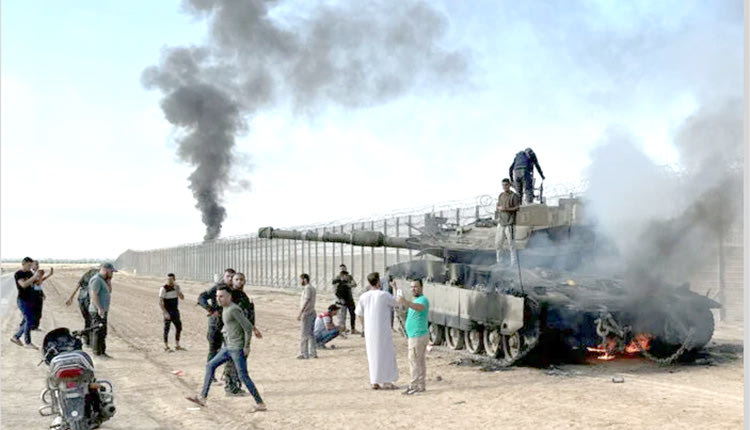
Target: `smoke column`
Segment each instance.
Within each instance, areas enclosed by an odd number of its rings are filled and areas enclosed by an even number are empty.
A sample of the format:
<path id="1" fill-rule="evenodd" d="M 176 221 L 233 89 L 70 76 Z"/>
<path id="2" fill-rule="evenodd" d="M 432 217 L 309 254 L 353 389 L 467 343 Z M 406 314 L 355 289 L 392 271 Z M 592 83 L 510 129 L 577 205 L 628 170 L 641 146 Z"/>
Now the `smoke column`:
<path id="1" fill-rule="evenodd" d="M 165 48 L 158 65 L 147 68 L 142 75 L 142 84 L 149 89 L 159 89 L 163 94 L 161 106 L 167 119 L 176 129 L 179 158 L 196 168 L 188 180 L 206 228 L 205 241 L 218 238 L 227 213 L 221 202 L 224 192 L 232 181 L 232 170 L 237 162 L 236 139 L 246 132 L 253 115 L 263 109 L 288 106 L 294 114 L 311 116 L 328 107 L 358 108 L 382 104 L 414 91 L 450 90 L 464 81 L 468 62 L 462 53 L 444 48 L 441 44 L 448 30 L 448 23 L 445 17 L 420 1 L 398 1 L 325 3 L 310 10 L 303 9 L 308 5 L 279 1 L 188 0 L 183 3 L 185 10 L 197 17 L 208 19 L 210 39 L 204 46 Z"/>
<path id="2" fill-rule="evenodd" d="M 675 172 L 653 163 L 640 151 L 634 138 L 621 130 L 612 130 L 592 153 L 592 163 L 588 170 L 590 185 L 588 196 L 591 200 L 591 208 L 601 233 L 613 241 L 620 253 L 620 258 L 600 262 L 600 269 L 626 275 L 633 287 L 647 290 L 663 282 L 678 284 L 686 282 L 703 264 L 715 258 L 718 243 L 729 227 L 737 224 L 742 217 L 743 114 L 742 99 L 726 99 L 722 102 L 705 105 L 685 121 L 676 132 L 674 143 L 679 152 L 680 172 Z"/>

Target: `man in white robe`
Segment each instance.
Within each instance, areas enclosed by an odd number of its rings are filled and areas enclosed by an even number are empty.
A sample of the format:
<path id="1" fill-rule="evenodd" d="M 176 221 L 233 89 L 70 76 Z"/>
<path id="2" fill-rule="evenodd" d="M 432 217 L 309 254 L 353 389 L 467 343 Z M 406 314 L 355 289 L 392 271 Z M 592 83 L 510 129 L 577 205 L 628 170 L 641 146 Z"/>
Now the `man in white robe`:
<path id="1" fill-rule="evenodd" d="M 394 296 L 385 291 L 381 290 L 380 278 L 376 271 L 366 276 L 371 289 L 360 296 L 358 305 L 355 312 L 364 328 L 364 332 L 369 368 L 370 381 L 373 389 L 397 389 L 393 384 L 398 378 L 398 371 L 391 327 L 391 312 L 396 303 Z"/>

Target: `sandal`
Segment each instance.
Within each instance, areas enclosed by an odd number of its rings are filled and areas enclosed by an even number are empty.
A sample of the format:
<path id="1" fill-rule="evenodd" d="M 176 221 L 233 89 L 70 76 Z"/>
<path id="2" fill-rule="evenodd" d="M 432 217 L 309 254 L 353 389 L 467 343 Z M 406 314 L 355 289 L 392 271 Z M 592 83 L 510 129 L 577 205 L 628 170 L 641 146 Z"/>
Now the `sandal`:
<path id="1" fill-rule="evenodd" d="M 371 384 L 371 389 L 375 390 L 379 390 L 381 388 L 379 384 Z"/>
<path id="2" fill-rule="evenodd" d="M 175 352 L 170 348 L 171 347 L 165 346 L 164 351 L 169 353 L 170 352 Z"/>
<path id="3" fill-rule="evenodd" d="M 205 399 L 200 396 L 196 395 L 192 396 L 187 396 L 186 399 L 194 403 L 195 403 L 201 407 L 205 407 L 206 403 Z"/>
<path id="4" fill-rule="evenodd" d="M 186 348 L 183 347 L 178 345 L 178 346 L 175 347 L 175 350 L 180 351 L 187 351 Z"/>

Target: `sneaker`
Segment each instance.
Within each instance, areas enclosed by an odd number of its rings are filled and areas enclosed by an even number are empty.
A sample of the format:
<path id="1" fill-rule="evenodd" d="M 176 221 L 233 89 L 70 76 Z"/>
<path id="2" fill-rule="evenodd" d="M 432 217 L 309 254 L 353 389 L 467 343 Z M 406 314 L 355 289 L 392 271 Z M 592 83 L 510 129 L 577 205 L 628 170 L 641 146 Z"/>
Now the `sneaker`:
<path id="1" fill-rule="evenodd" d="M 23 343 L 19 339 L 15 337 L 11 337 L 10 341 L 15 344 L 23 347 Z"/>
<path id="2" fill-rule="evenodd" d="M 105 352 L 98 355 L 96 356 L 100 358 L 110 360 L 108 359 L 113 359 L 113 357 Z"/>
<path id="3" fill-rule="evenodd" d="M 415 390 L 410 387 L 407 387 L 402 393 L 402 395 L 409 395 L 413 394 L 414 391 Z"/>
<path id="4" fill-rule="evenodd" d="M 301 355 L 299 355 L 295 358 L 300 359 L 308 359 L 308 357 L 300 354 Z"/>
<path id="5" fill-rule="evenodd" d="M 38 350 L 39 348 L 35 345 L 32 343 L 27 343 L 25 346 L 26 348 Z"/>
<path id="6" fill-rule="evenodd" d="M 256 404 L 253 408 L 251 412 L 256 412 L 267 411 L 267 407 L 264 402 L 259 404 Z"/>

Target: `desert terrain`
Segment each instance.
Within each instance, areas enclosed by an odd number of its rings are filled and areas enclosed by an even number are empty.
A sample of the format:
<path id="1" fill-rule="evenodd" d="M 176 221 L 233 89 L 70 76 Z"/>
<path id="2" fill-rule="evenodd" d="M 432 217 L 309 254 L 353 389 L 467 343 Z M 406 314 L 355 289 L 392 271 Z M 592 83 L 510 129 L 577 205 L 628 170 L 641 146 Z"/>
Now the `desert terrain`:
<path id="1" fill-rule="evenodd" d="M 208 285 L 178 279 L 187 299 L 180 304 L 184 327 L 182 344 L 188 351 L 165 353 L 162 344 L 162 321 L 157 292 L 165 280 L 119 272 L 114 275 L 108 351 L 114 360 L 95 360 L 98 377 L 114 382 L 118 413 L 102 429 L 155 429 L 406 428 L 617 429 L 682 429 L 688 427 L 706 429 L 737 429 L 743 427 L 743 330 L 741 324 L 717 323 L 714 337 L 696 363 L 662 366 L 642 358 L 578 364 L 564 364 L 550 368 L 515 367 L 491 372 L 474 365 L 459 365 L 452 355 L 432 350 L 427 357 L 427 392 L 414 396 L 403 396 L 400 391 L 369 390 L 364 340 L 358 335 L 332 341 L 336 349 L 319 351 L 319 359 L 297 360 L 300 324 L 295 320 L 299 302 L 298 291 L 282 291 L 261 286 L 246 286 L 246 291 L 255 302 L 258 328 L 263 332 L 263 339 L 254 339 L 248 363 L 249 372 L 268 406 L 268 412 L 251 413 L 252 397 L 226 398 L 222 387 L 213 385 L 205 408 L 200 409 L 183 398 L 201 389 L 207 350 L 205 312 L 195 304 L 197 296 Z M 15 304 L 15 287 L 4 273 L 1 358 L 2 429 L 47 429 L 52 419 L 37 414 L 46 370 L 37 351 L 16 346 L 8 340 L 21 319 Z M 32 341 L 39 346 L 45 332 L 57 327 L 81 328 L 82 322 L 76 303 L 67 308 L 64 304 L 85 267 L 61 266 L 45 284 L 47 297 L 40 331 L 32 331 Z M 394 334 L 402 388 L 409 383 L 405 337 Z M 331 292 L 319 290 L 317 310 L 321 312 L 334 299 Z M 613 377 L 623 377 L 624 383 L 613 383 Z M 184 376 L 173 375 L 174 370 L 184 371 Z M 13 288 L 7 295 L 6 284 Z"/>

